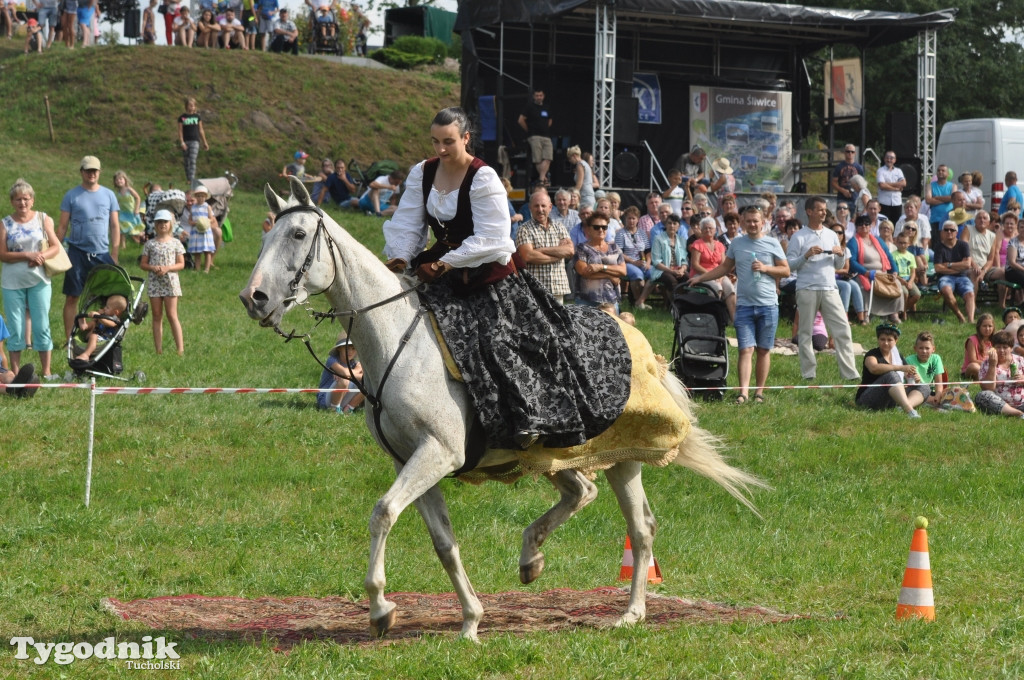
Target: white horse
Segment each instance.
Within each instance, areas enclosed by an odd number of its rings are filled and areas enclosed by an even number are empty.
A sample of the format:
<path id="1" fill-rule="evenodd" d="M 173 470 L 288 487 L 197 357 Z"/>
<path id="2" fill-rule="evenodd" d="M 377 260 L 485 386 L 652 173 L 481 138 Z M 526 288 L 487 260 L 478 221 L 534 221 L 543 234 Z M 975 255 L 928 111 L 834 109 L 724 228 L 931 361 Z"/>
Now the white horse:
<path id="1" fill-rule="evenodd" d="M 324 293 L 334 310 L 354 310 L 350 334 L 363 363 L 366 390 L 381 402 L 379 413 L 367 406 L 367 425 L 378 442 L 394 456 L 397 478 L 373 509 L 369 526 L 371 537 L 369 567 L 365 582 L 370 604 L 371 632 L 381 637 L 395 624 L 395 604 L 385 598 L 384 550 L 388 534 L 402 512 L 413 502 L 424 519 L 436 552 L 455 589 L 463 610 L 462 636 L 475 641 L 483 610 L 464 570 L 439 481 L 463 467 L 475 427 L 470 400 L 464 385 L 448 376 L 441 344 L 427 321 L 418 321 L 422 312 L 416 294 L 401 295 L 415 283 L 388 270 L 378 258 L 312 204 L 304 185 L 291 177 L 292 198 L 287 202 L 266 186 L 265 195 L 271 210 L 278 215 L 274 228 L 264 236 L 262 249 L 247 286 L 239 295 L 250 316 L 277 330 L 284 314 L 313 295 Z M 717 440 L 693 423 L 689 401 L 679 381 L 663 365 L 654 387 L 687 427 L 662 465 L 672 460 L 715 481 L 753 510 L 744 492 L 751 486 L 765 486 L 761 480 L 727 464 L 718 452 Z M 524 530 L 519 564 L 521 581 L 527 584 L 539 576 L 545 565 L 540 547 L 550 533 L 597 497 L 597 488 L 580 469 L 555 465 L 542 473 L 558 489 L 560 501 Z M 591 455 L 584 471 L 603 469 L 626 521 L 635 565 L 650 564 L 656 524 L 641 483 L 641 462 L 613 454 L 599 465 Z M 487 451 L 477 468 L 478 479 L 509 480 L 509 471 L 524 452 Z M 647 568 L 634 569 L 629 605 L 617 625 L 636 623 L 645 617 Z M 643 335 L 626 327 L 646 348 L 647 358 L 633 347 L 634 367 L 655 358 Z M 642 449 L 647 430 L 627 432 L 632 453 Z"/>

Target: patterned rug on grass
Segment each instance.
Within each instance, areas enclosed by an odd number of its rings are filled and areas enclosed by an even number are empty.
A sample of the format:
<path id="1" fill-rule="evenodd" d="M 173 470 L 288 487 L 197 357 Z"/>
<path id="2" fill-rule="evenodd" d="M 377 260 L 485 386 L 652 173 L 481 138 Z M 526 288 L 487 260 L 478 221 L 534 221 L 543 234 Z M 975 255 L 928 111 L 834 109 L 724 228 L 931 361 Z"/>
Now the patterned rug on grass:
<path id="1" fill-rule="evenodd" d="M 109 597 L 102 605 L 125 620 L 142 623 L 156 630 L 178 630 L 192 638 L 259 641 L 264 638 L 274 640 L 281 651 L 307 640 L 331 640 L 343 645 L 370 643 L 368 601 L 353 602 L 340 596 L 319 599 L 298 597 L 254 599 L 184 595 L 135 600 L 125 603 Z M 479 629 L 481 635 L 499 632 L 555 631 L 582 627 L 603 628 L 612 626 L 628 604 L 628 589 L 606 587 L 588 591 L 560 589 L 537 593 L 512 592 L 478 595 L 485 610 Z M 805 615 L 784 614 L 761 606 L 740 607 L 648 593 L 646 626 L 660 627 L 676 623 L 712 623 L 742 621 L 754 623 L 776 623 L 809 618 Z M 388 593 L 387 598 L 397 604 L 398 622 L 383 642 L 391 642 L 433 634 L 457 633 L 461 628 L 461 609 L 455 594 Z"/>

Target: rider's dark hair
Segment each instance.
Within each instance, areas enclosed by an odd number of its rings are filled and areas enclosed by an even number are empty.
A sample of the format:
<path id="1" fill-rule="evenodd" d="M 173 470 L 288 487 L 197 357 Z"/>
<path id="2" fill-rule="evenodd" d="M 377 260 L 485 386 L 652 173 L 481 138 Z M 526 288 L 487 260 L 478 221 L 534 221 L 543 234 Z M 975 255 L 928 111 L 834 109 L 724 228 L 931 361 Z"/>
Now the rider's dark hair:
<path id="1" fill-rule="evenodd" d="M 430 125 L 447 126 L 452 124 L 456 125 L 460 136 L 470 133 L 469 151 L 472 153 L 472 149 L 476 136 L 473 123 L 465 111 L 460 107 L 448 107 L 438 112 L 432 121 Z"/>

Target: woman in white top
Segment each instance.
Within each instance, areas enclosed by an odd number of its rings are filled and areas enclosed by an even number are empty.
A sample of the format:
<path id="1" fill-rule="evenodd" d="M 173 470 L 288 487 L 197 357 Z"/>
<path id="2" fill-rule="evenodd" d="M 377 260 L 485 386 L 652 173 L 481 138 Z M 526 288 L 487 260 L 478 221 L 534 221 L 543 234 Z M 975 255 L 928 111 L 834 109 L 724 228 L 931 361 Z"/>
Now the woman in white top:
<path id="1" fill-rule="evenodd" d="M 45 213 L 34 211 L 34 189 L 20 177 L 11 188 L 9 195 L 14 211 L 0 222 L 0 260 L 3 264 L 0 274 L 0 286 L 11 337 L 8 344 L 13 372 L 19 372 L 21 353 L 27 346 L 25 335 L 25 311 L 27 307 L 32 324 L 32 347 L 38 352 L 43 375 L 49 377 L 53 344 L 50 332 L 49 317 L 51 294 L 51 283 L 43 265 L 45 260 L 54 257 L 61 247 L 55 233 L 52 219 Z"/>
<path id="2" fill-rule="evenodd" d="M 409 174 L 406 190 L 392 218 L 383 225 L 388 269 L 402 273 L 409 267 L 425 285 L 419 298 L 431 311 L 458 368 L 491 448 L 527 448 L 542 438 L 546 446 L 565 447 L 580 444 L 607 429 L 621 413 L 629 393 L 630 353 L 615 319 L 595 308 L 562 305 L 512 257 L 517 248 L 509 236 L 511 226 L 505 191 L 495 171 L 471 153 L 469 120 L 462 108 L 452 107 L 437 113 L 429 130 L 436 157 L 415 165 Z M 432 231 L 436 242 L 424 251 Z"/>
<path id="3" fill-rule="evenodd" d="M 586 161 L 582 159 L 582 153 L 579 146 L 572 146 L 567 150 L 566 155 L 567 161 L 574 166 L 574 189 L 580 193 L 580 205 L 594 206 L 595 201 L 593 176 L 591 167 Z M 566 228 L 571 228 L 568 224 Z"/>
<path id="4" fill-rule="evenodd" d="M 856 217 L 866 213 L 868 202 L 873 198 L 867 187 L 867 182 L 865 178 L 859 174 L 853 176 L 850 181 L 850 184 L 857 193 L 854 199 L 854 206 Z"/>
<path id="5" fill-rule="evenodd" d="M 998 250 L 996 246 L 996 232 L 992 227 L 990 215 L 985 210 L 981 210 L 976 213 L 974 224 L 967 223 L 961 234 L 961 240 L 969 243 L 972 262 L 972 266 L 967 272 L 975 290 L 979 290 L 980 283 L 985 280 L 990 272 L 998 266 Z"/>

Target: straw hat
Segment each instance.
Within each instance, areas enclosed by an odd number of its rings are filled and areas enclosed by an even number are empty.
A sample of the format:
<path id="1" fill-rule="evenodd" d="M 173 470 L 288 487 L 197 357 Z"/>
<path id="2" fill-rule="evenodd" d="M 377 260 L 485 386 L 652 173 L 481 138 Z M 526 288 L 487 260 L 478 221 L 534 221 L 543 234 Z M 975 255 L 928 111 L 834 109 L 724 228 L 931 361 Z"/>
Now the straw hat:
<path id="1" fill-rule="evenodd" d="M 711 167 L 716 173 L 728 175 L 733 174 L 733 169 L 728 158 L 722 157 L 712 163 Z"/>
<path id="2" fill-rule="evenodd" d="M 970 216 L 964 208 L 960 207 L 949 212 L 948 219 L 959 226 L 970 220 Z"/>

